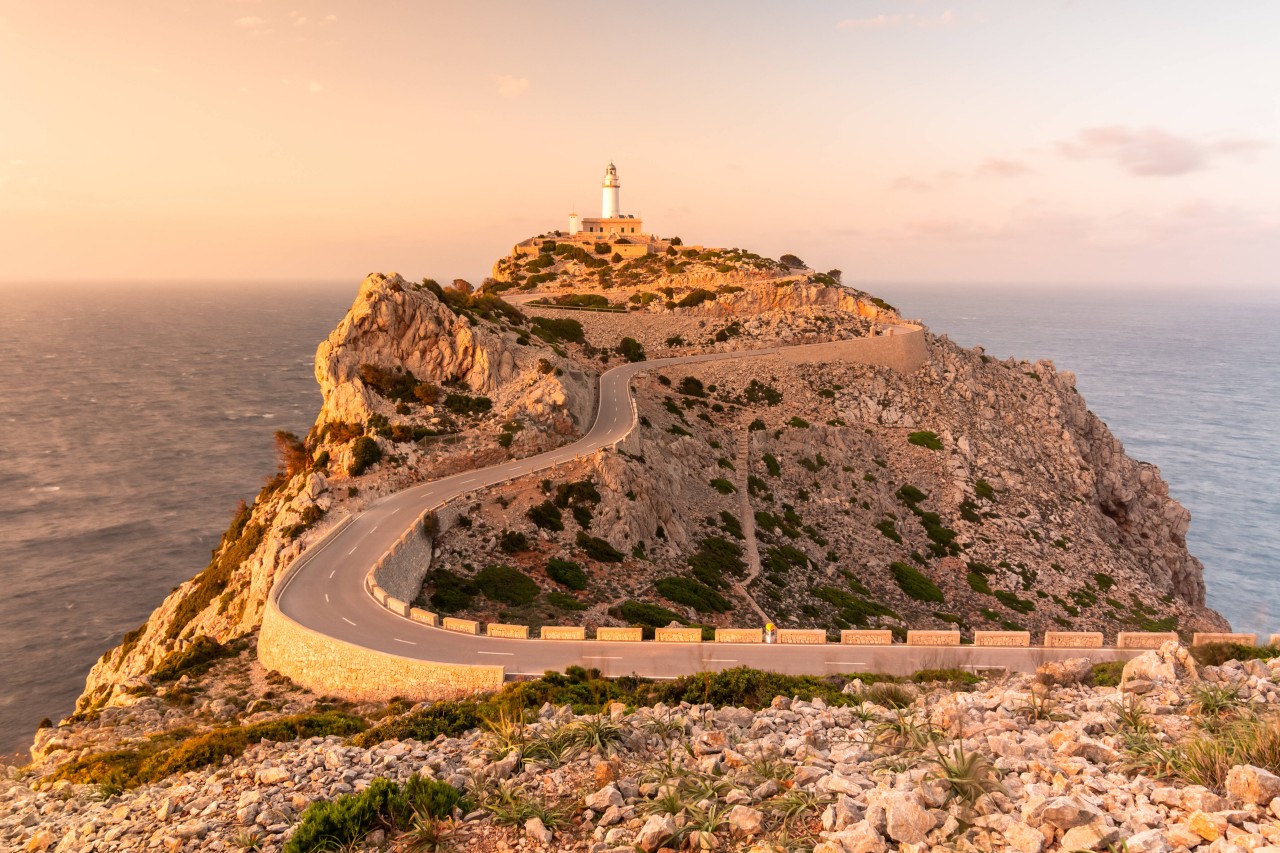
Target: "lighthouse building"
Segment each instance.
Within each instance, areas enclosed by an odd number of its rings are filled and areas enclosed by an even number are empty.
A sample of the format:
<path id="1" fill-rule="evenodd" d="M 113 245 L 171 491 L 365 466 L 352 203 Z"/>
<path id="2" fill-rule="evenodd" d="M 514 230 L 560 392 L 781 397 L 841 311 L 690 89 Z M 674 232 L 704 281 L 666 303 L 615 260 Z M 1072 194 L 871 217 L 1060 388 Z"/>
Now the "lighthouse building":
<path id="1" fill-rule="evenodd" d="M 615 165 L 611 162 L 605 171 L 602 187 L 602 210 L 600 218 L 579 217 L 577 213 L 571 213 L 569 217 L 569 233 L 573 235 L 586 234 L 600 240 L 608 240 L 623 237 L 641 239 L 644 234 L 642 221 L 638 216 L 621 213 L 620 202 L 620 183 Z"/>

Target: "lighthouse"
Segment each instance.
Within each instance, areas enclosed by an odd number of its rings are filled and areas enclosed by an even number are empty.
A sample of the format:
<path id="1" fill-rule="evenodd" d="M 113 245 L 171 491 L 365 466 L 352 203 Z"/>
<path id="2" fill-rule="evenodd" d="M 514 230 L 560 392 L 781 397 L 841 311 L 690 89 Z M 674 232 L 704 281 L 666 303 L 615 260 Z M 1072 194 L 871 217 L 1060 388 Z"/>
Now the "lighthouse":
<path id="1" fill-rule="evenodd" d="M 640 218 L 633 214 L 624 214 L 620 212 L 620 182 L 616 166 L 611 161 L 605 170 L 602 186 L 602 216 L 598 218 L 580 217 L 576 212 L 569 215 L 569 235 L 585 234 L 600 235 L 589 238 L 598 242 L 605 238 L 612 239 L 623 239 L 623 244 L 627 245 L 632 239 L 638 241 L 648 236 L 643 233 L 643 224 Z"/>
<path id="2" fill-rule="evenodd" d="M 619 217 L 620 213 L 619 194 L 620 184 L 615 166 L 611 161 L 605 172 L 602 188 L 603 197 L 602 206 L 602 219 L 614 219 Z"/>

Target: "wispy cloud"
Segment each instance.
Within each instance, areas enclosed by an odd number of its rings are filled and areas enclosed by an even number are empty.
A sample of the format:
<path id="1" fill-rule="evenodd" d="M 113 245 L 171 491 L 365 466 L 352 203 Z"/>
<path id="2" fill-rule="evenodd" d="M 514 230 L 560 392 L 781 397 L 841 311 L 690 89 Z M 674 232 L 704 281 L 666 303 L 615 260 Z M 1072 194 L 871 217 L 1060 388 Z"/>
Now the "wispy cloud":
<path id="1" fill-rule="evenodd" d="M 267 20 L 256 15 L 238 17 L 232 21 L 232 25 L 237 28 L 244 30 L 251 36 L 260 36 L 268 34 L 272 31 Z"/>
<path id="2" fill-rule="evenodd" d="M 313 80 L 294 80 L 290 78 L 281 78 L 280 82 L 283 87 L 290 89 L 295 89 L 306 92 L 313 95 L 319 94 L 324 90 L 324 86 L 320 82 Z"/>
<path id="3" fill-rule="evenodd" d="M 909 176 L 900 176 L 891 183 L 890 188 L 896 191 L 917 192 L 929 192 L 935 188 L 929 183 Z"/>
<path id="4" fill-rule="evenodd" d="M 1208 168 L 1214 160 L 1223 156 L 1250 159 L 1267 147 L 1268 143 L 1261 140 L 1240 138 L 1205 141 L 1175 135 L 1158 128 L 1132 128 L 1125 126 L 1107 126 L 1083 129 L 1074 139 L 1058 142 L 1055 147 L 1062 156 L 1077 160 L 1100 158 L 1111 160 L 1134 176 L 1177 176 Z"/>
<path id="5" fill-rule="evenodd" d="M 926 28 L 950 26 L 955 23 L 957 17 L 951 10 L 935 15 L 899 14 L 893 15 L 881 14 L 873 17 L 844 19 L 837 22 L 836 27 L 843 30 L 872 30 L 896 28 Z"/>
<path id="6" fill-rule="evenodd" d="M 530 82 L 527 78 L 518 78 L 512 75 L 502 74 L 491 74 L 490 79 L 497 87 L 498 93 L 504 97 L 516 97 L 524 93 L 529 88 Z"/>
<path id="7" fill-rule="evenodd" d="M 975 170 L 975 175 L 984 178 L 1004 179 L 1021 177 L 1033 173 L 1033 169 L 1018 161 L 998 158 L 987 158 Z"/>

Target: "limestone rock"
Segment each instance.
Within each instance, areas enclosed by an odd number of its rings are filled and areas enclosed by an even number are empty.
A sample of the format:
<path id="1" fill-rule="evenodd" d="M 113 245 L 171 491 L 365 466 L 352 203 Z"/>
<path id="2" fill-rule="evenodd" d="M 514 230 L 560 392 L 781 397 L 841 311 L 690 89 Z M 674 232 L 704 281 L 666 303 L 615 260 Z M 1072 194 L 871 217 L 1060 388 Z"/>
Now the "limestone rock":
<path id="1" fill-rule="evenodd" d="M 757 809 L 742 805 L 737 805 L 730 809 L 726 815 L 732 834 L 737 837 L 747 839 L 752 838 L 762 833 L 764 829 L 764 815 Z"/>
<path id="2" fill-rule="evenodd" d="M 1127 662 L 1123 668 L 1122 685 L 1134 680 L 1148 681 L 1153 683 L 1170 682 L 1199 682 L 1198 668 L 1189 651 L 1177 642 L 1171 640 L 1162 644 L 1160 648 L 1142 653 Z"/>
<path id="3" fill-rule="evenodd" d="M 661 846 L 675 835 L 678 829 L 673 816 L 669 814 L 654 814 L 647 819 L 637 834 L 634 841 L 635 845 L 646 853 L 655 853 Z"/>
<path id="4" fill-rule="evenodd" d="M 1091 659 L 1082 657 L 1056 661 L 1048 661 L 1039 665 L 1036 670 L 1037 681 L 1047 685 L 1068 686 L 1084 683 L 1091 683 L 1093 662 Z"/>
<path id="5" fill-rule="evenodd" d="M 920 803 L 916 794 L 893 793 L 885 800 L 886 826 L 886 833 L 891 840 L 908 843 L 919 843 L 925 841 L 929 832 L 937 825 L 935 819 Z"/>
<path id="6" fill-rule="evenodd" d="M 1226 786 L 1229 793 L 1238 797 L 1248 803 L 1261 805 L 1268 803 L 1280 796 L 1280 778 L 1266 770 L 1252 765 L 1237 765 L 1228 772 Z"/>

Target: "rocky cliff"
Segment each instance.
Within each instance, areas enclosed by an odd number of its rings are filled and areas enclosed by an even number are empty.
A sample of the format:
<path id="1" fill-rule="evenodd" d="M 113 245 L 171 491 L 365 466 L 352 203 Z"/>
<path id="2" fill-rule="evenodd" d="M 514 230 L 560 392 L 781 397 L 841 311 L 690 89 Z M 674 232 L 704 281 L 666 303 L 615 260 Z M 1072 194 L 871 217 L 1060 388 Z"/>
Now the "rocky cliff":
<path id="1" fill-rule="evenodd" d="M 1075 390 L 1073 377 L 1046 362 L 999 362 L 930 334 L 928 363 L 909 375 L 866 365 L 765 358 L 653 372 L 635 383 L 641 425 L 616 452 L 604 452 L 472 503 L 436 541 L 437 563 L 418 600 L 433 610 L 525 623 L 728 625 L 768 617 L 782 626 L 847 626 L 1057 629 L 1217 629 L 1226 624 L 1204 604 L 1202 567 L 1185 549 L 1188 512 L 1171 499 L 1155 468 L 1132 460 Z M 594 377 L 619 359 L 883 335 L 902 322 L 891 306 L 868 294 L 840 286 L 838 273 L 797 272 L 742 250 L 677 249 L 629 261 L 584 258 L 554 246 L 498 262 L 504 278 L 479 288 L 374 274 L 361 284 L 352 308 L 317 351 L 316 373 L 325 401 L 307 438 L 283 437 L 281 471 L 236 517 L 207 569 L 169 595 L 148 621 L 96 664 L 78 708 L 83 714 L 126 699 L 162 661 L 203 636 L 223 643 L 256 630 L 270 585 L 329 525 L 380 496 L 420 481 L 547 449 L 575 438 L 593 417 Z M 609 309 L 586 312 L 534 304 L 556 300 Z"/>

